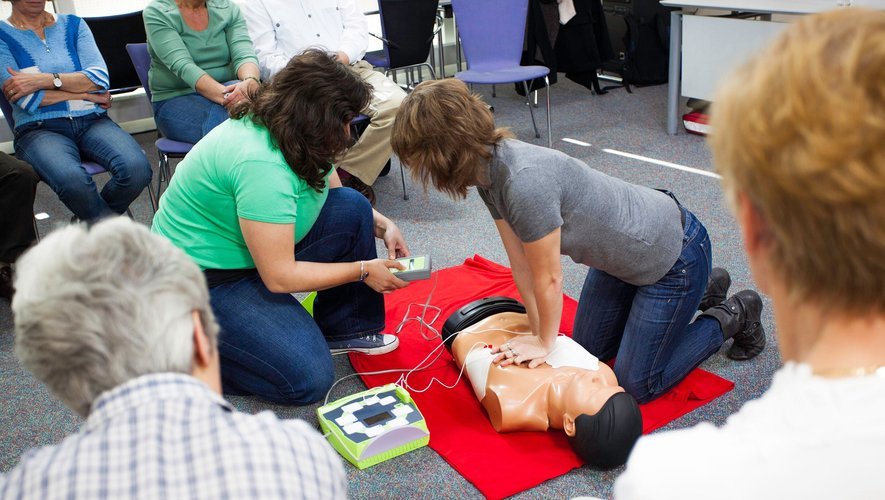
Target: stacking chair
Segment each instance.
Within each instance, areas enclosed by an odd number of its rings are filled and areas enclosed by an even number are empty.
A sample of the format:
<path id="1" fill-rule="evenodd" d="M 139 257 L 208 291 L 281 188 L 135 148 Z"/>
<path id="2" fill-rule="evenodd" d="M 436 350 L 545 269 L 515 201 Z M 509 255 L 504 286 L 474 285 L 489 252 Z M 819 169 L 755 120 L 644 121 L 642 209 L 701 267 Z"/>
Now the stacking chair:
<path id="1" fill-rule="evenodd" d="M 502 84 L 522 82 L 536 137 L 540 138 L 531 102 L 528 82 L 536 78 L 544 78 L 547 89 L 547 122 L 548 146 L 552 148 L 552 137 L 549 75 L 549 68 L 542 66 L 520 66 L 520 59 L 524 40 L 528 6 L 528 0 L 452 0 L 452 5 L 460 35 L 461 43 L 467 62 L 468 70 L 456 73 L 455 77 L 469 84 Z"/>
<path id="2" fill-rule="evenodd" d="M 12 106 L 6 98 L 4 94 L 0 91 L 0 107 L 10 129 L 14 134 L 15 124 Z M 83 169 L 91 176 L 107 173 L 107 169 L 103 166 L 95 162 L 87 160 L 82 160 L 81 164 Z M 148 185 L 148 190 L 152 209 L 155 213 L 159 205 L 157 199 Z M 127 208 L 127 213 L 131 216 L 131 211 Z"/>
<path id="3" fill-rule="evenodd" d="M 83 19 L 89 27 L 94 37 L 97 46 L 107 66 L 110 79 L 110 92 L 114 94 L 128 92 L 136 89 L 141 85 L 140 80 L 127 55 L 126 45 L 132 43 L 146 43 L 146 34 L 141 10 L 124 14 L 102 17 L 92 17 Z"/>
<path id="4" fill-rule="evenodd" d="M 382 51 L 368 52 L 363 59 L 376 67 L 384 68 L 387 75 L 392 71 L 416 67 L 427 67 L 433 79 L 437 78 L 433 68 L 427 61 L 431 51 L 433 39 L 442 27 L 442 21 L 438 16 L 438 0 L 378 0 L 382 32 L 382 36 L 378 38 L 385 44 Z"/>
<path id="5" fill-rule="evenodd" d="M 158 200 L 162 193 L 163 183 L 167 184 L 171 178 L 172 172 L 169 163 L 169 158 L 178 159 L 183 158 L 192 148 L 194 144 L 159 137 L 155 142 L 159 157 L 156 192 L 155 196 Z M 151 93 L 148 82 L 148 73 L 151 61 L 146 42 L 145 43 L 126 44 L 126 48 L 141 85 L 143 87 L 149 101 L 151 101 Z"/>

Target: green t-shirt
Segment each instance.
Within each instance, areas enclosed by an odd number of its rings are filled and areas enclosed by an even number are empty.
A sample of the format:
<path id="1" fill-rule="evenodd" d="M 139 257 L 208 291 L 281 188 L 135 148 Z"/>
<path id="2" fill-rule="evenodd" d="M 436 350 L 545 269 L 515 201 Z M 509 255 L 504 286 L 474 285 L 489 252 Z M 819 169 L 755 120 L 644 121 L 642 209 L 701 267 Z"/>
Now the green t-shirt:
<path id="1" fill-rule="evenodd" d="M 240 230 L 239 218 L 275 224 L 295 224 L 295 243 L 303 239 L 316 221 L 328 195 L 328 184 L 319 194 L 289 168 L 281 151 L 274 146 L 269 131 L 246 118 L 238 120 L 230 119 L 218 126 L 197 143 L 177 167 L 153 221 L 152 231 L 167 238 L 184 251 L 204 269 L 248 269 L 256 267 Z"/>
<path id="2" fill-rule="evenodd" d="M 209 74 L 212 78 L 221 83 L 236 79 L 239 67 L 246 62 L 258 63 L 245 22 L 237 5 L 229 0 L 207 0 L 209 23 L 205 30 L 195 31 L 184 22 L 175 0 L 154 0 L 144 9 L 143 14 L 151 63 L 149 74 L 149 85 L 152 92 L 152 101 L 157 102 L 194 92 L 197 80 L 205 74 Z"/>

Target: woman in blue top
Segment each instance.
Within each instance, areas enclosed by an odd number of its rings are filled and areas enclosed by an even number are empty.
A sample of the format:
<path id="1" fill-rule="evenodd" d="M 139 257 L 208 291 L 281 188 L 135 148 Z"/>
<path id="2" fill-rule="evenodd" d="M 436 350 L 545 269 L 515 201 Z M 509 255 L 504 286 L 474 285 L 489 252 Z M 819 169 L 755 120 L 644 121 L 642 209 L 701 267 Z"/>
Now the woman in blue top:
<path id="1" fill-rule="evenodd" d="M 92 220 L 106 215 L 121 214 L 151 181 L 151 168 L 138 143 L 107 116 L 106 110 L 111 104 L 107 68 L 89 29 L 81 19 L 72 15 L 55 16 L 45 11 L 45 0 L 12 0 L 12 15 L 0 23 L 0 78 L 5 98 L 13 105 L 15 151 L 19 159 L 29 162 L 44 181 L 56 192 L 63 203 L 81 220 Z M 81 166 L 84 159 L 98 163 L 110 171 L 111 177 L 99 194 L 92 178 Z"/>

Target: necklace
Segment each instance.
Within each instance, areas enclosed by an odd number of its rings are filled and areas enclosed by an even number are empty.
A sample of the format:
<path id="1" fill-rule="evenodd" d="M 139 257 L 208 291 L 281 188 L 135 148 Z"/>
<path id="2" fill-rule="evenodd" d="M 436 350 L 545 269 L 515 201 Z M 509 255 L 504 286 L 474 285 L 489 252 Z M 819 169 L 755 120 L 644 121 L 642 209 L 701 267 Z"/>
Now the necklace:
<path id="1" fill-rule="evenodd" d="M 816 375 L 829 378 L 858 377 L 872 375 L 880 377 L 885 377 L 885 366 L 862 366 L 864 367 L 842 368 L 814 369 L 813 372 Z"/>
<path id="2" fill-rule="evenodd" d="M 40 25 L 37 27 L 31 27 L 27 25 L 22 21 L 16 20 L 12 14 L 8 19 L 13 26 L 19 29 L 24 30 L 31 30 L 36 31 L 42 29 L 46 27 L 48 23 L 45 11 L 41 16 L 40 21 Z"/>

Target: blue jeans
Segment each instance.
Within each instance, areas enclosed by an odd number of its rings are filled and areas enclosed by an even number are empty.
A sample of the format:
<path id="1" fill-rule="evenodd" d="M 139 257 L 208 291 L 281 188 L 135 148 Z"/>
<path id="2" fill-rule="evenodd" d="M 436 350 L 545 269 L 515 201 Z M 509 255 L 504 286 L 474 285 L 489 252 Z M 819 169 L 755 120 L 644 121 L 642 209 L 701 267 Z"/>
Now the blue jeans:
<path id="1" fill-rule="evenodd" d="M 195 144 L 211 130 L 228 119 L 228 111 L 223 107 L 198 94 L 193 93 L 153 103 L 155 121 L 158 129 L 163 136 L 173 140 Z"/>
<path id="2" fill-rule="evenodd" d="M 65 205 L 81 220 L 93 220 L 104 216 L 122 214 L 150 182 L 152 174 L 151 166 L 139 145 L 131 136 L 104 114 L 93 114 L 87 116 L 72 118 L 59 118 L 28 123 L 16 129 L 14 146 L 18 158 L 30 164 L 39 175 L 51 188 Z M 82 167 L 81 160 L 91 160 L 105 167 L 111 176 L 99 195 L 93 178 Z"/>
<path id="3" fill-rule="evenodd" d="M 269 291 L 256 273 L 251 276 L 210 288 L 211 303 L 221 328 L 219 343 L 224 391 L 235 394 L 254 394 L 275 403 L 300 405 L 313 403 L 323 398 L 333 382 L 334 375 L 333 362 L 325 338 L 346 339 L 381 332 L 385 318 L 383 297 L 363 283 L 354 282 L 318 292 L 312 318 L 291 294 L 277 294 Z M 297 260 L 316 262 L 351 262 L 376 258 L 372 210 L 366 198 L 350 188 L 331 189 L 317 221 L 302 241 L 294 247 Z"/>
<path id="4" fill-rule="evenodd" d="M 703 315 L 691 322 L 705 291 L 711 267 L 711 251 L 709 237 L 703 224 L 688 210 L 681 208 L 685 215 L 685 228 L 681 255 L 664 277 L 654 284 L 637 286 L 626 283 L 602 271 L 590 269 L 581 293 L 573 333 L 574 339 L 601 360 L 616 358 L 614 370 L 620 384 L 641 403 L 655 399 L 680 382 L 687 374 L 720 348 L 723 342 L 722 330 L 717 320 Z"/>

